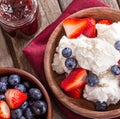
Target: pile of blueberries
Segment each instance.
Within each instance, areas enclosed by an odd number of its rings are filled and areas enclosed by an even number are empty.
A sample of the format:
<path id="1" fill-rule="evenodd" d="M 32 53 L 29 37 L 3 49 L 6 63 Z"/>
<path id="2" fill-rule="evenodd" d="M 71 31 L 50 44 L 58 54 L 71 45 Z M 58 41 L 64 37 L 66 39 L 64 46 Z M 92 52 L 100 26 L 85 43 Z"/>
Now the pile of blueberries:
<path id="1" fill-rule="evenodd" d="M 47 104 L 42 93 L 39 89 L 35 87 L 29 82 L 24 79 L 25 78 L 20 77 L 20 75 L 16 74 L 12 74 L 8 76 L 0 76 L 0 92 L 3 92 L 1 93 L 0 94 L 0 100 L 5 100 L 5 98 L 4 93 L 8 90 L 6 89 L 13 88 L 17 89 L 27 94 L 28 95 L 28 99 L 18 108 L 13 110 L 11 110 L 11 119 L 44 119 L 47 117 L 45 116 L 47 112 Z"/>

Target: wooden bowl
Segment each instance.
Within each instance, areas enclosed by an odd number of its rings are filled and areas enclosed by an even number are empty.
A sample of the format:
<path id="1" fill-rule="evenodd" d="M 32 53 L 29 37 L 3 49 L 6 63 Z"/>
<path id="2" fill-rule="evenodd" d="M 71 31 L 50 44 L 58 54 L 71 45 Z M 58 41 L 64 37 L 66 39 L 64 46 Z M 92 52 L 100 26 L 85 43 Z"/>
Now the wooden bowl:
<path id="1" fill-rule="evenodd" d="M 47 80 L 48 83 L 52 91 L 58 100 L 65 106 L 70 110 L 77 114 L 87 117 L 92 118 L 103 118 L 105 119 L 112 118 L 120 116 L 120 102 L 115 105 L 113 105 L 109 106 L 108 110 L 103 112 L 96 111 L 94 110 L 94 106 L 92 102 L 88 101 L 85 99 L 84 98 L 76 99 L 69 97 L 62 91 L 60 87 L 60 83 L 64 77 L 64 75 L 60 75 L 53 71 L 51 65 L 53 61 L 53 56 L 54 54 L 59 41 L 64 34 L 65 36 L 65 33 L 61 23 L 56 27 L 56 28 L 51 35 L 47 44 L 46 51 L 45 50 L 44 65 L 45 73 Z M 71 15 L 70 17 L 78 18 L 91 17 L 95 18 L 96 20 L 103 19 L 107 19 L 113 21 L 113 22 L 120 21 L 120 11 L 118 10 L 113 9 L 109 8 L 99 7 L 97 8 L 90 8 L 83 10 L 80 11 Z"/>
<path id="2" fill-rule="evenodd" d="M 29 82 L 32 83 L 32 86 L 36 85 L 34 86 L 38 88 L 41 90 L 41 91 L 43 95 L 43 97 L 47 104 L 48 108 L 47 114 L 45 115 L 44 119 L 52 119 L 52 106 L 50 98 L 46 90 L 39 80 L 29 73 L 25 71 L 20 69 L 14 68 L 4 67 L 6 68 L 0 68 L 0 76 L 3 76 L 12 74 L 16 74 L 20 75 L 23 80 L 24 78 L 24 80 Z"/>

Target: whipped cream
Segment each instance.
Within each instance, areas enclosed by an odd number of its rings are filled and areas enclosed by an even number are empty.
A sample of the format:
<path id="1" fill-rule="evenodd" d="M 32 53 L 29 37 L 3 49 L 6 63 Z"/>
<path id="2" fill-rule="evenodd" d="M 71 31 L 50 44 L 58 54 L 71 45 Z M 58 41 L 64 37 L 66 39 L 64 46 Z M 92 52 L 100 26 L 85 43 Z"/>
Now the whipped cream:
<path id="1" fill-rule="evenodd" d="M 100 24 L 96 24 L 97 33 L 97 37 L 104 39 L 111 44 L 114 45 L 114 43 L 118 40 L 120 40 L 120 22 L 115 22 L 117 23 L 114 23 L 110 25 Z"/>
<path id="2" fill-rule="evenodd" d="M 78 62 L 78 66 L 86 69 L 90 71 L 91 71 L 97 75 L 98 75 L 104 72 L 110 68 L 112 66 L 117 63 L 120 58 L 120 53 L 114 47 L 114 46 L 107 42 L 103 39 L 97 38 L 88 38 L 83 35 L 81 35 L 81 36 L 75 39 L 69 39 L 65 36 L 62 37 L 57 48 L 56 47 L 56 52 L 57 52 L 54 56 L 53 65 L 52 63 L 53 71 L 54 69 L 57 73 L 61 73 L 65 72 L 69 73 L 70 71 L 66 68 L 65 63 L 65 59 L 67 59 L 62 56 L 62 50 L 67 47 L 69 47 L 71 48 L 73 53 L 72 52 L 72 57 L 76 57 L 75 58 Z"/>
<path id="3" fill-rule="evenodd" d="M 83 95 L 83 97 L 87 99 L 88 100 L 93 101 L 95 102 L 99 100 L 99 101 L 103 102 L 103 101 L 107 102 L 107 105 L 114 104 L 116 104 L 120 99 L 120 79 L 119 81 L 118 76 L 114 76 L 109 70 L 107 73 L 106 71 L 103 75 L 99 76 L 99 82 L 100 80 L 99 84 L 94 87 L 91 87 L 87 85 L 86 84 L 85 89 Z"/>
<path id="4" fill-rule="evenodd" d="M 83 35 L 81 35 L 77 38 L 73 39 L 69 39 L 65 36 L 63 36 L 60 40 L 58 47 L 56 49 L 56 53 L 55 53 L 52 65 L 53 70 L 60 74 L 65 73 L 65 72 L 69 74 L 70 72 L 71 71 L 67 69 L 65 65 L 65 62 L 66 58 L 62 56 L 62 50 L 67 47 L 71 48 L 72 50 L 72 56 L 70 57 L 74 57 L 77 60 L 78 64 L 77 68 L 78 67 L 81 67 L 86 69 L 94 73 L 98 76 L 99 80 L 99 84 L 97 86 L 93 87 L 91 87 L 86 84 L 86 85 L 83 92 L 83 97 L 87 99 L 88 100 L 95 102 L 95 101 L 99 101 L 103 102 L 103 101 L 107 102 L 108 105 L 112 104 L 116 104 L 120 99 L 120 81 L 118 76 L 114 76 L 111 72 L 110 70 L 113 65 L 117 64 L 117 63 L 120 58 L 120 53 L 114 47 L 114 43 L 118 40 L 120 40 L 120 22 L 116 23 L 114 23 L 110 25 L 100 24 L 96 24 L 97 33 L 97 37 L 95 38 L 89 38 Z"/>

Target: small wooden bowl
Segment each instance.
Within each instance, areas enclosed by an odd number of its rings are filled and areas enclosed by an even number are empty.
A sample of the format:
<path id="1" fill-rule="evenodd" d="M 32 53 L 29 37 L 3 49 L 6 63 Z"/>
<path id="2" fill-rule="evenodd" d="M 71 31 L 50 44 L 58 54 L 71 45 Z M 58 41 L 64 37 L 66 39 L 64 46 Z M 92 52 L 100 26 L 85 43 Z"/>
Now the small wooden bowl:
<path id="1" fill-rule="evenodd" d="M 115 105 L 113 105 L 109 106 L 108 110 L 103 112 L 96 111 L 94 110 L 94 106 L 92 102 L 88 101 L 85 99 L 84 98 L 76 99 L 68 97 L 61 89 L 60 87 L 60 83 L 64 77 L 64 75 L 60 75 L 53 71 L 51 65 L 53 61 L 53 56 L 55 52 L 57 46 L 59 42 L 59 41 L 64 34 L 65 36 L 65 33 L 61 23 L 56 27 L 56 28 L 51 35 L 47 44 L 46 50 L 45 52 L 44 63 L 44 67 L 47 80 L 48 83 L 52 91 L 58 100 L 65 106 L 70 110 L 77 114 L 87 117 L 92 118 L 105 118 L 103 119 L 114 118 L 120 116 L 120 102 Z M 78 18 L 91 17 L 95 18 L 96 20 L 103 19 L 107 19 L 113 21 L 113 22 L 120 21 L 120 11 L 118 10 L 113 9 L 109 8 L 102 7 L 99 7 L 95 8 L 90 8 L 83 10 L 80 11 L 71 15 L 70 17 Z"/>
<path id="2" fill-rule="evenodd" d="M 36 78 L 31 74 L 25 71 L 20 69 L 14 68 L 4 67 L 6 68 L 0 68 L 0 76 L 8 75 L 13 74 L 19 74 L 20 75 L 23 80 L 24 78 L 24 80 L 29 82 L 32 83 L 33 86 L 36 85 L 34 86 L 40 89 L 47 104 L 48 108 L 47 114 L 45 115 L 45 119 L 52 119 L 52 106 L 50 98 L 46 90 L 39 80 Z"/>

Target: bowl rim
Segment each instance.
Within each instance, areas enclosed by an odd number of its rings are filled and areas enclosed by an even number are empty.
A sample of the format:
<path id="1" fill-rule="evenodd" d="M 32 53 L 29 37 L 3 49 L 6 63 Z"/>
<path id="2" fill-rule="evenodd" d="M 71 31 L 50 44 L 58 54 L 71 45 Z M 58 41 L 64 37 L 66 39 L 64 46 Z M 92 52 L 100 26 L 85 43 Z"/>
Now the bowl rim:
<path id="1" fill-rule="evenodd" d="M 24 76 L 30 79 L 31 81 L 32 79 L 34 83 L 37 84 L 37 85 L 40 89 L 43 94 L 45 99 L 47 103 L 48 109 L 47 115 L 47 119 L 52 119 L 53 115 L 53 112 L 51 100 L 49 96 L 47 91 L 41 82 L 34 76 L 28 72 L 22 69 L 15 68 L 11 67 L 0 67 L 0 74 L 3 74 L 1 73 L 6 74 L 15 73 L 20 75 L 24 77 Z"/>
<path id="2" fill-rule="evenodd" d="M 56 87 L 56 86 L 54 82 L 53 80 L 52 82 L 52 78 L 50 74 L 49 76 L 50 72 L 50 69 L 49 62 L 50 64 L 48 56 L 50 57 L 50 53 L 49 51 L 52 47 L 52 45 L 51 45 L 54 41 L 53 39 L 57 36 L 56 33 L 57 30 L 58 32 L 59 27 L 62 28 L 62 22 L 64 19 L 57 25 L 57 26 L 53 31 L 48 40 L 45 51 L 44 58 L 44 69 L 47 82 L 51 89 L 53 93 L 58 100 L 60 102 L 66 107 L 75 113 L 79 115 L 81 115 L 87 117 L 97 118 L 101 118 L 101 117 L 105 119 L 106 118 L 108 119 L 108 114 L 109 116 L 109 118 L 114 118 L 120 116 L 120 109 L 116 109 L 103 112 L 89 110 L 84 108 L 79 107 L 73 104 L 68 102 L 65 98 L 62 98 L 63 97 L 67 96 L 61 91 L 60 87 Z M 95 10 L 103 11 L 107 11 L 108 13 L 113 12 L 117 13 L 115 14 L 120 14 L 120 10 L 114 9 L 115 8 L 101 7 L 95 7 L 91 8 L 87 8 L 74 13 L 67 17 L 65 19 L 69 17 L 75 17 L 79 14 L 82 14 L 89 11 L 89 12 L 93 12 Z M 57 92 L 55 92 L 56 89 L 60 91 L 60 95 L 58 96 Z M 73 108 L 73 106 L 77 108 L 75 109 L 71 109 L 72 106 Z M 61 99 L 58 98 L 60 98 L 61 96 Z M 88 115 L 85 114 L 87 113 Z"/>

